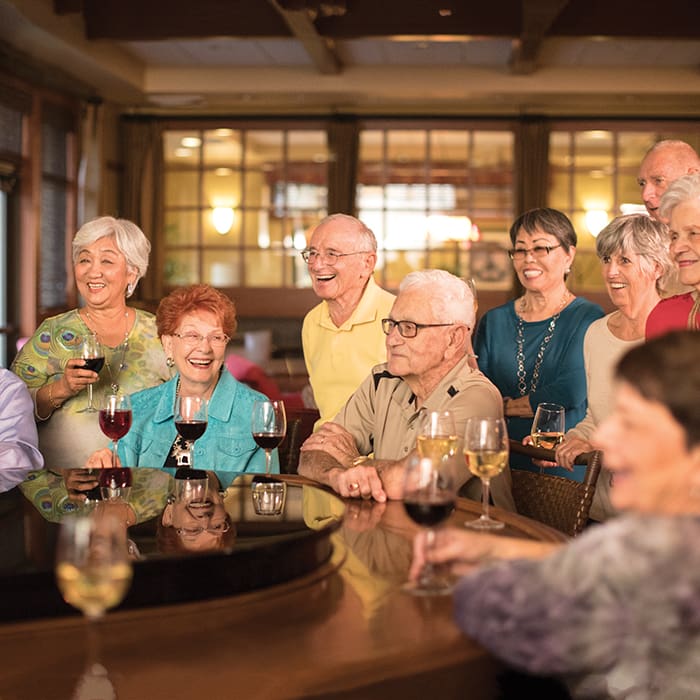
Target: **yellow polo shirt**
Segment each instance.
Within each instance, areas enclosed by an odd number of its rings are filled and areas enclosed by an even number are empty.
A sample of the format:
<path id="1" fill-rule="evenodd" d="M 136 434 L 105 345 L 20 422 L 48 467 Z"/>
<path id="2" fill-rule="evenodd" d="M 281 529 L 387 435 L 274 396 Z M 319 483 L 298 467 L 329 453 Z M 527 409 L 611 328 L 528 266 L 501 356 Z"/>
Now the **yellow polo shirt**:
<path id="1" fill-rule="evenodd" d="M 371 371 L 372 367 L 386 361 L 385 337 L 381 328 L 381 319 L 388 316 L 396 297 L 380 287 L 370 278 L 358 305 L 349 319 L 338 328 L 329 317 L 328 305 L 325 300 L 311 310 L 304 319 L 302 330 L 302 343 L 305 361 L 315 401 L 321 417 L 315 427 L 335 417 L 349 398 Z"/>

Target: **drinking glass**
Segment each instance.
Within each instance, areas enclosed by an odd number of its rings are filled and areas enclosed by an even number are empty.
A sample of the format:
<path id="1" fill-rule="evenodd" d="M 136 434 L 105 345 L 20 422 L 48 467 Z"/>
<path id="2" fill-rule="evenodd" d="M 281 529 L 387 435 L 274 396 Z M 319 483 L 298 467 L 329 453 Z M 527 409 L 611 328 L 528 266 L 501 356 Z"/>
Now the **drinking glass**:
<path id="1" fill-rule="evenodd" d="M 58 538 L 55 570 L 58 587 L 66 602 L 82 611 L 89 620 L 95 620 L 103 616 L 106 610 L 119 604 L 125 596 L 132 578 L 132 569 L 128 553 L 126 524 L 112 513 L 93 510 L 90 515 L 69 515 L 62 520 Z"/>
<path id="2" fill-rule="evenodd" d="M 131 493 L 133 480 L 132 471 L 130 467 L 114 467 L 99 470 L 99 483 L 101 499 L 104 501 L 128 501 Z"/>
<path id="3" fill-rule="evenodd" d="M 565 429 L 565 410 L 563 406 L 551 403 L 541 403 L 537 406 L 530 433 L 533 445 L 537 447 L 548 449 L 553 449 L 563 441 Z"/>
<path id="4" fill-rule="evenodd" d="M 253 405 L 251 421 L 251 429 L 254 440 L 265 452 L 266 465 L 265 470 L 266 475 L 271 474 L 271 451 L 280 445 L 286 434 L 286 415 L 283 401 L 256 400 Z"/>
<path id="5" fill-rule="evenodd" d="M 85 361 L 84 368 L 100 373 L 105 361 L 104 351 L 96 334 L 92 333 L 85 336 L 81 345 L 81 358 Z M 95 412 L 96 410 L 93 404 L 93 383 L 87 385 L 88 399 L 88 404 L 86 408 L 80 410 L 79 412 Z"/>
<path id="6" fill-rule="evenodd" d="M 174 421 L 177 431 L 187 445 L 188 466 L 194 469 L 194 442 L 202 436 L 206 430 L 208 422 L 208 401 L 202 397 L 190 395 L 177 395 L 175 403 Z M 179 466 L 185 466 L 184 462 Z"/>
<path id="7" fill-rule="evenodd" d="M 112 442 L 112 469 L 117 469 L 117 452 L 118 440 L 125 436 L 128 432 L 132 423 L 132 410 L 129 396 L 121 393 L 113 394 L 107 393 L 104 397 L 100 406 L 99 417 L 99 424 L 102 431 Z"/>
<path id="8" fill-rule="evenodd" d="M 421 417 L 419 425 L 416 446 L 420 457 L 427 457 L 437 461 L 448 459 L 456 454 L 459 447 L 459 438 L 456 433 L 454 418 L 449 411 L 426 411 Z"/>
<path id="9" fill-rule="evenodd" d="M 454 458 L 442 459 L 434 459 L 414 454 L 409 458 L 405 471 L 403 502 L 406 512 L 412 520 L 427 529 L 426 549 L 430 549 L 434 544 L 435 536 L 435 527 L 446 520 L 453 511 L 456 499 L 456 490 Z M 407 592 L 417 595 L 442 595 L 452 592 L 453 582 L 451 578 L 441 573 L 430 563 L 426 562 L 417 581 L 404 584 L 402 588 Z"/>
<path id="10" fill-rule="evenodd" d="M 505 420 L 500 418 L 482 417 L 470 417 L 467 421 L 465 432 L 464 447 L 464 453 L 468 469 L 475 476 L 481 478 L 482 490 L 482 515 L 477 519 L 465 522 L 465 526 L 480 530 L 499 529 L 504 527 L 504 523 L 493 519 L 489 514 L 490 492 L 490 480 L 502 472 L 507 466 L 509 450 L 507 430 Z"/>

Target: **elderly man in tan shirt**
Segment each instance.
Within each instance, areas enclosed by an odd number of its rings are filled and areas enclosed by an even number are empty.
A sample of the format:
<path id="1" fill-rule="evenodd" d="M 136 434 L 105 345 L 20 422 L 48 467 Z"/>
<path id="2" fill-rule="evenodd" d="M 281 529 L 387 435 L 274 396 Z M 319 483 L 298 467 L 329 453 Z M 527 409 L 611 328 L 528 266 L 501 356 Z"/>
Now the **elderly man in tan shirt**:
<path id="1" fill-rule="evenodd" d="M 502 417 L 502 397 L 494 385 L 477 369 L 470 367 L 471 333 L 475 320 L 472 294 L 465 282 L 442 270 L 426 270 L 408 274 L 401 284 L 399 294 L 383 327 L 386 337 L 387 362 L 375 367 L 332 422 L 326 423 L 302 445 L 299 470 L 300 474 L 330 486 L 343 497 L 372 497 L 379 501 L 402 497 L 405 461 L 416 445 L 416 432 L 422 413 L 432 410 L 449 410 L 453 414 L 458 435 L 462 435 L 468 418 L 472 415 Z M 515 511 L 510 488 L 510 473 L 506 471 L 492 482 L 492 495 L 496 506 Z M 465 494 L 476 499 L 480 498 L 480 483 L 468 471 L 464 463 L 460 462 L 460 481 L 467 484 Z M 359 458 L 371 454 L 375 456 L 372 465 L 364 464 Z"/>

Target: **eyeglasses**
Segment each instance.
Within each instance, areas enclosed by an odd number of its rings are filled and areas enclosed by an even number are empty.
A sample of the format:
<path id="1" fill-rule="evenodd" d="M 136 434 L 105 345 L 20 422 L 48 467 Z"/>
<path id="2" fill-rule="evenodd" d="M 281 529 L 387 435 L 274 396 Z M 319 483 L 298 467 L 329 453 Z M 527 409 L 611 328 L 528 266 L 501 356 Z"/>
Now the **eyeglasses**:
<path id="1" fill-rule="evenodd" d="M 186 345 L 193 347 L 199 345 L 206 339 L 211 347 L 223 347 L 227 345 L 230 339 L 229 335 L 223 334 L 213 333 L 205 336 L 201 334 L 193 332 L 188 332 L 184 333 L 173 333 L 174 336 L 179 338 Z"/>
<path id="2" fill-rule="evenodd" d="M 206 528 L 176 528 L 177 534 L 189 537 L 194 537 L 200 535 L 205 532 L 216 535 L 225 533 L 229 531 L 230 527 L 229 522 L 225 521 L 222 523 Z"/>
<path id="3" fill-rule="evenodd" d="M 539 259 L 548 256 L 551 251 L 562 246 L 559 244 L 553 246 L 536 246 L 530 249 L 522 248 L 515 248 L 508 251 L 510 258 L 514 260 L 524 260 L 530 252 L 533 257 Z"/>
<path id="4" fill-rule="evenodd" d="M 357 251 L 349 253 L 338 253 L 334 251 L 327 251 L 323 253 L 313 249 L 306 249 L 301 252 L 301 256 L 306 263 L 314 262 L 318 260 L 323 264 L 331 266 L 335 266 L 340 258 L 360 254 L 368 254 L 375 251 Z"/>
<path id="5" fill-rule="evenodd" d="M 389 318 L 385 318 L 381 320 L 382 329 L 385 335 L 389 335 L 396 326 L 400 335 L 405 338 L 411 338 L 415 337 L 420 329 L 432 327 L 445 327 L 455 325 L 454 322 L 446 323 L 422 324 L 404 320 L 397 321 Z"/>

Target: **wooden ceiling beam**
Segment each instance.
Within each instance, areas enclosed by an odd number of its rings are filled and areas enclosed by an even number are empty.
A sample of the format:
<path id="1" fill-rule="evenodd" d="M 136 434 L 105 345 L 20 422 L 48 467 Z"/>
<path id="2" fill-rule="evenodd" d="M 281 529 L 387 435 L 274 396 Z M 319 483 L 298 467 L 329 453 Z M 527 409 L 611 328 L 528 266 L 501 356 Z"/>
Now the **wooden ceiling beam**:
<path id="1" fill-rule="evenodd" d="M 320 73 L 325 74 L 337 74 L 341 72 L 341 63 L 331 46 L 330 41 L 321 36 L 314 25 L 311 13 L 306 9 L 286 9 L 276 0 L 269 0 L 270 5 L 278 11 L 296 39 L 300 41 L 305 50 Z"/>
<path id="2" fill-rule="evenodd" d="M 511 71 L 516 74 L 531 74 L 536 70 L 538 57 L 544 38 L 554 22 L 570 0 L 522 0 L 522 30 L 519 38 L 515 41 L 510 61 Z"/>

